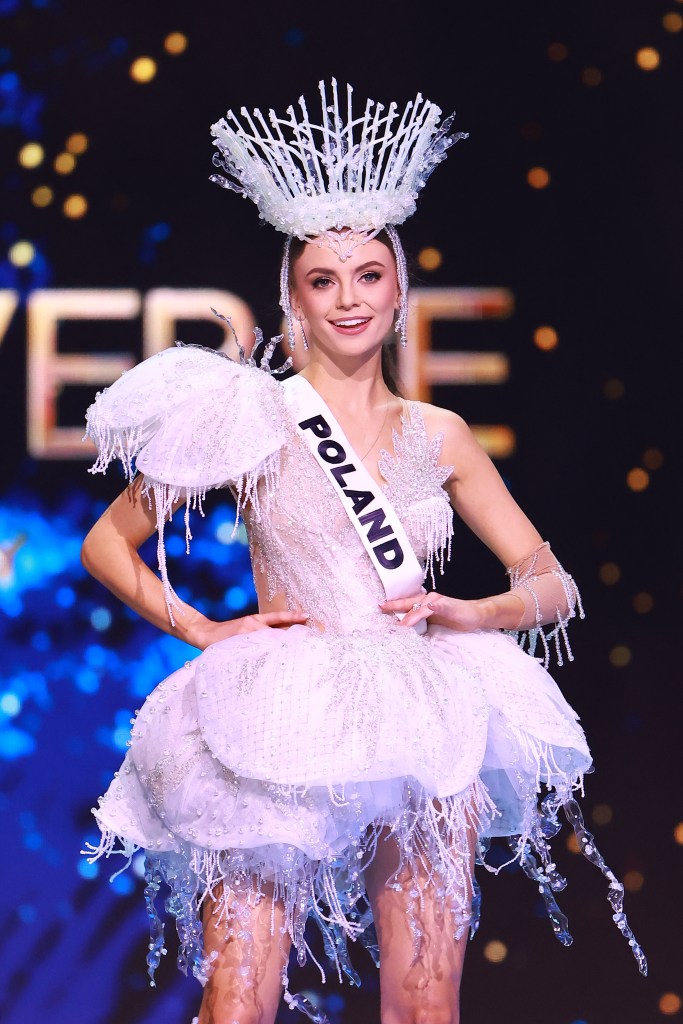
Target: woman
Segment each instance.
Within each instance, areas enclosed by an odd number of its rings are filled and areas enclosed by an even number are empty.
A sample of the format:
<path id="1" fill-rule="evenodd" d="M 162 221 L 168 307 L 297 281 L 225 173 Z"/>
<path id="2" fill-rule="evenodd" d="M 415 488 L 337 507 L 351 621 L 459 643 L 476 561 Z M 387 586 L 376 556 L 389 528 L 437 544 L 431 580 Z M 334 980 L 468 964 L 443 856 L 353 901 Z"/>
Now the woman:
<path id="1" fill-rule="evenodd" d="M 273 1021 L 281 996 L 316 1020 L 324 1019 L 303 999 L 288 992 L 286 964 L 292 942 L 302 963 L 310 951 L 302 930 L 309 915 L 317 921 L 336 973 L 356 977 L 346 949 L 349 937 L 380 948 L 382 1021 L 458 1020 L 458 993 L 468 927 L 476 928 L 475 858 L 483 858 L 488 836 L 513 836 L 512 851 L 542 891 L 558 938 L 571 942 L 552 892 L 562 886 L 547 849 L 563 804 L 586 851 L 610 881 L 610 901 L 620 914 L 623 890 L 587 839 L 573 796 L 591 760 L 578 720 L 543 667 L 500 630 L 532 630 L 556 621 L 556 641 L 575 612 L 577 590 L 457 414 L 395 395 L 382 374 L 383 344 L 394 322 L 404 341 L 407 293 L 405 264 L 393 224 L 408 216 L 417 190 L 452 140 L 432 104 L 410 104 L 399 123 L 393 103 L 385 120 L 368 105 L 362 119 L 341 122 L 335 82 L 329 108 L 323 85 L 322 128 L 304 120 L 251 117 L 247 127 L 214 126 L 228 185 L 254 198 L 262 215 L 288 234 L 282 271 L 282 302 L 290 334 L 299 319 L 310 354 L 304 371 L 281 384 L 251 360 L 238 365 L 210 351 L 185 346 L 163 352 L 123 376 L 89 411 L 89 434 L 98 442 L 102 470 L 115 455 L 141 472 L 91 530 L 82 548 L 85 567 L 139 614 L 204 652 L 156 688 L 135 720 L 129 754 L 96 813 L 104 838 L 92 856 L 145 849 L 152 939 L 148 961 L 152 975 L 164 943 L 153 899 L 166 883 L 181 942 L 180 962 L 205 984 L 198 1024 Z M 168 582 L 163 545 L 164 522 L 181 502 L 200 507 L 207 488 L 230 485 L 247 526 L 260 612 L 216 623 L 181 601 Z M 511 592 L 471 601 L 449 598 L 421 586 L 450 547 L 453 508 L 509 569 Z M 160 580 L 136 553 L 156 528 L 159 533 Z M 280 144 L 283 124 L 292 129 L 301 160 L 290 167 L 295 144 Z M 619 928 L 633 938 L 621 913 Z M 539 811 L 540 789 L 550 791 Z"/>

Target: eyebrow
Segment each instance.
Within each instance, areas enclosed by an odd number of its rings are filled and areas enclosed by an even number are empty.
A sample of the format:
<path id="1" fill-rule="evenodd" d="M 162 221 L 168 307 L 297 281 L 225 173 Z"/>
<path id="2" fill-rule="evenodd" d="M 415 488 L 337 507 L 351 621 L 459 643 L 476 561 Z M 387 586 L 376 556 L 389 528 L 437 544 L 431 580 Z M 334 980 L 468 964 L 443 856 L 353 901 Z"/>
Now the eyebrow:
<path id="1" fill-rule="evenodd" d="M 306 277 L 316 274 L 324 274 L 330 276 L 335 274 L 335 271 L 329 268 L 317 267 L 318 268 L 313 268 L 307 273 Z M 363 271 L 370 267 L 375 266 L 386 267 L 380 260 L 372 260 L 360 265 L 356 269 L 356 271 Z"/>

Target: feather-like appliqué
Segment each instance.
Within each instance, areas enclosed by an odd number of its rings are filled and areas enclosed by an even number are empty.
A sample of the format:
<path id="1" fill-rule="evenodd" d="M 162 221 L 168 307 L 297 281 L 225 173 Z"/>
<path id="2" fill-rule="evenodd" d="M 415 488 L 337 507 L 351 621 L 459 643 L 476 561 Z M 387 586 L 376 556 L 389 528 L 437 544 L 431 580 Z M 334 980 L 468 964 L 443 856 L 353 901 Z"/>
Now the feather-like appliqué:
<path id="1" fill-rule="evenodd" d="M 386 482 L 385 492 L 396 509 L 410 536 L 415 541 L 416 553 L 425 560 L 425 575 L 435 589 L 435 563 L 442 574 L 445 560 L 450 559 L 453 530 L 453 513 L 448 496 L 443 486 L 451 475 L 454 467 L 439 464 L 444 440 L 442 432 L 430 439 L 418 403 L 409 403 L 402 418 L 403 432 L 393 431 L 393 455 L 384 449 L 380 452 L 379 469 Z"/>

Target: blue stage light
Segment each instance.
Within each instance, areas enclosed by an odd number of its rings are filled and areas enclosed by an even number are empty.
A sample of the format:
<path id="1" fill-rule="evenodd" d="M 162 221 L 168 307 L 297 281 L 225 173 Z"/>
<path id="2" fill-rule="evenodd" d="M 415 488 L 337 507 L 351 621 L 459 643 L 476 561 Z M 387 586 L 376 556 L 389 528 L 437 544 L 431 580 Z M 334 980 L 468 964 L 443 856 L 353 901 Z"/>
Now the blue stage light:
<path id="1" fill-rule="evenodd" d="M 0 758 L 11 760 L 32 754 L 35 749 L 36 744 L 34 739 L 26 731 L 10 725 L 5 725 L 0 728 Z"/>
<path id="2" fill-rule="evenodd" d="M 36 850 L 43 846 L 43 838 L 38 832 L 28 832 L 24 837 L 23 841 L 25 848 L 32 850 Z"/>
<path id="3" fill-rule="evenodd" d="M 94 609 L 90 616 L 90 620 L 92 625 L 96 630 L 101 631 L 107 630 L 111 624 L 112 620 L 112 616 L 109 610 L 100 606 L 99 608 Z"/>
<path id="4" fill-rule="evenodd" d="M 47 652 L 52 646 L 52 641 L 49 635 L 43 629 L 33 634 L 31 641 L 31 646 L 36 650 L 40 652 Z"/>
<path id="5" fill-rule="evenodd" d="M 0 75 L 0 91 L 9 94 L 13 93 L 19 88 L 20 82 L 18 75 L 12 71 L 8 71 Z"/>
<path id="6" fill-rule="evenodd" d="M 7 717 L 13 717 L 17 715 L 21 709 L 21 702 L 17 694 L 11 691 L 7 691 L 0 696 L 0 712 Z"/>
<path id="7" fill-rule="evenodd" d="M 83 856 L 77 863 L 77 870 L 82 877 L 88 879 L 92 879 L 98 876 L 99 872 L 99 866 L 98 862 L 90 863 Z"/>
<path id="8" fill-rule="evenodd" d="M 240 586 L 233 586 L 226 591 L 225 596 L 225 603 L 230 610 L 241 610 L 249 603 L 249 596 L 245 590 Z"/>
<path id="9" fill-rule="evenodd" d="M 75 674 L 75 679 L 78 689 L 85 693 L 94 693 L 98 691 L 99 687 L 99 679 L 97 675 L 92 669 L 82 668 Z"/>
<path id="10" fill-rule="evenodd" d="M 135 888 L 134 882 L 129 873 L 124 872 L 113 878 L 111 884 L 113 891 L 120 895 L 129 895 Z"/>
<path id="11" fill-rule="evenodd" d="M 171 228 L 169 224 L 164 222 L 160 222 L 148 228 L 148 234 L 151 240 L 155 242 L 160 242 L 165 240 L 170 236 Z"/>
<path id="12" fill-rule="evenodd" d="M 184 536 L 182 536 L 177 533 L 168 532 L 165 537 L 165 544 L 167 556 L 172 557 L 177 557 L 185 553 L 186 547 Z"/>
<path id="13" fill-rule="evenodd" d="M 294 47 L 300 46 L 304 42 L 305 36 L 304 31 L 300 28 L 294 27 L 287 30 L 284 35 L 284 40 L 287 45 Z"/>
<path id="14" fill-rule="evenodd" d="M 70 587 L 66 586 L 62 586 L 55 592 L 55 602 L 62 608 L 67 608 L 72 607 L 76 599 L 75 591 Z"/>

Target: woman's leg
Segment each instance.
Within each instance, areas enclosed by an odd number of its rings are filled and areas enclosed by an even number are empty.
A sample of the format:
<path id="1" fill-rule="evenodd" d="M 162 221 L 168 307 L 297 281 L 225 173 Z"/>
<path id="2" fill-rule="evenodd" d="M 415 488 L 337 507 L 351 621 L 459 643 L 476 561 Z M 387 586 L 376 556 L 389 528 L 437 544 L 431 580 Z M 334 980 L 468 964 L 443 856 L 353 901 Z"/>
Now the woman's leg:
<path id="1" fill-rule="evenodd" d="M 466 928 L 460 939 L 453 938 L 455 928 L 451 910 L 440 906 L 423 866 L 417 867 L 417 878 L 405 868 L 398 876 L 399 889 L 388 887 L 385 882 L 399 869 L 398 842 L 385 831 L 379 837 L 376 855 L 365 872 L 366 887 L 371 904 L 379 942 L 380 964 L 381 1024 L 459 1024 L 459 992 L 468 935 Z M 421 932 L 420 952 L 416 959 L 411 917 Z M 461 855 L 472 865 L 472 850 L 464 849 Z M 422 898 L 409 895 L 417 888 L 421 890 Z M 463 895 L 467 905 L 472 898 L 469 891 Z M 476 834 L 472 831 L 472 846 Z"/>
<path id="2" fill-rule="evenodd" d="M 205 954 L 217 953 L 210 978 L 205 987 L 198 1019 L 199 1024 L 273 1024 L 282 993 L 282 974 L 289 955 L 290 939 L 288 933 L 283 933 L 284 913 L 281 901 L 273 901 L 272 890 L 265 889 L 264 894 L 256 904 L 252 896 L 241 893 L 230 893 L 226 898 L 220 885 L 214 892 L 214 899 L 207 899 L 203 914 Z M 230 925 L 226 925 L 224 899 L 231 919 Z M 233 934 L 226 935 L 229 926 Z"/>

